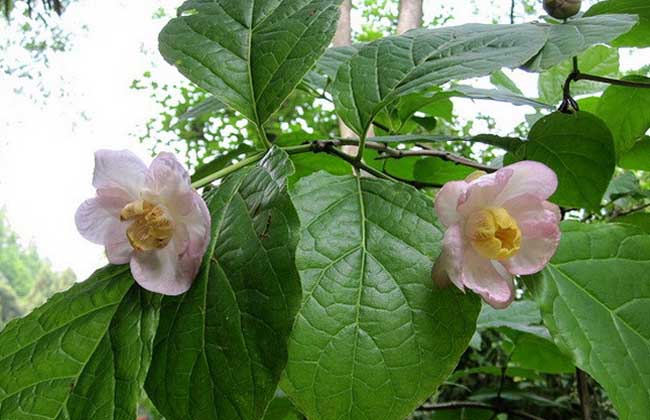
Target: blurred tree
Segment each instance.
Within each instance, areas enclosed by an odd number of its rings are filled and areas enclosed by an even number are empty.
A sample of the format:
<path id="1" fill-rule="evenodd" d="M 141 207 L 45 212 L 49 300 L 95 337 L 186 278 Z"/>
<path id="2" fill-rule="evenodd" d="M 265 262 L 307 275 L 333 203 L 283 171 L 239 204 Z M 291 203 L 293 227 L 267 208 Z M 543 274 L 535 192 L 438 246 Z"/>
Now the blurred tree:
<path id="1" fill-rule="evenodd" d="M 49 261 L 39 255 L 34 245 L 24 246 L 20 244 L 19 239 L 7 222 L 5 209 L 0 209 L 0 327 L 11 319 L 27 312 L 45 302 L 51 295 L 72 285 L 76 280 L 75 274 L 69 269 L 59 272 L 53 270 Z"/>
<path id="2" fill-rule="evenodd" d="M 16 6 L 16 3 L 22 3 L 26 4 L 28 13 L 31 16 L 37 2 L 34 0 L 3 0 L 0 4 L 0 9 L 7 19 L 9 19 Z M 53 12 L 58 15 L 62 15 L 66 2 L 62 0 L 40 0 L 40 3 L 45 12 L 49 13 Z"/>

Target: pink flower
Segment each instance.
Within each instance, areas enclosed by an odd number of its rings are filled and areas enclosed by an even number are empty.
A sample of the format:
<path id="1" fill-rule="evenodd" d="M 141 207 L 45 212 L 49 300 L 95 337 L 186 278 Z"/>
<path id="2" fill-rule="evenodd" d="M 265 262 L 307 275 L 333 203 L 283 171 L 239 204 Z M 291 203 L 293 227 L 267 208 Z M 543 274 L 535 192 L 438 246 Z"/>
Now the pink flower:
<path id="1" fill-rule="evenodd" d="M 188 290 L 197 274 L 210 238 L 210 215 L 203 199 L 191 186 L 188 173 L 171 153 L 160 153 L 148 168 L 139 158 L 129 151 L 98 150 L 95 154 L 95 165 L 93 185 L 96 189 L 96 197 L 83 202 L 75 214 L 76 226 L 82 236 L 92 242 L 104 245 L 109 262 L 113 264 L 129 263 L 134 278 L 144 289 L 167 295 L 178 295 Z"/>
<path id="2" fill-rule="evenodd" d="M 505 167 L 491 174 L 471 176 L 464 181 L 449 182 L 442 187 L 436 198 L 435 207 L 440 221 L 446 228 L 443 241 L 443 250 L 434 267 L 432 274 L 434 281 L 442 286 L 452 283 L 462 290 L 466 287 L 478 293 L 488 304 L 498 309 L 507 307 L 515 297 L 513 279 L 514 275 L 526 275 L 538 272 L 547 264 L 559 244 L 561 215 L 558 206 L 546 201 L 557 189 L 557 178 L 555 173 L 545 165 L 532 161 L 523 161 Z"/>

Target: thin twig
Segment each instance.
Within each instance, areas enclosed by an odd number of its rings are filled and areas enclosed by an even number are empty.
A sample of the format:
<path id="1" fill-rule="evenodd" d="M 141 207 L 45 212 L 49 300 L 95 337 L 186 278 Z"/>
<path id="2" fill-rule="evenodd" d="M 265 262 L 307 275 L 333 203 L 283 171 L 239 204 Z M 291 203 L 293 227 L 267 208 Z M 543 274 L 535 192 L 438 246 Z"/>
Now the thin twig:
<path id="1" fill-rule="evenodd" d="M 544 420 L 543 418 L 518 410 L 486 403 L 466 401 L 453 401 L 455 402 L 450 402 L 431 404 L 427 404 L 419 407 L 419 410 L 424 411 L 454 410 L 461 408 L 473 408 L 498 411 L 507 414 L 530 420 Z"/>
<path id="2" fill-rule="evenodd" d="M 393 149 L 389 152 L 387 152 L 382 156 L 375 158 L 378 159 L 399 159 L 409 157 L 428 156 L 435 157 L 458 164 L 470 167 L 490 173 L 496 171 L 496 169 L 486 165 L 481 164 L 472 160 L 454 154 L 443 150 L 434 150 L 430 149 L 416 150 L 399 150 Z"/>
<path id="3" fill-rule="evenodd" d="M 650 203 L 645 203 L 647 204 L 644 204 L 626 211 L 621 212 L 617 212 L 615 211 L 610 218 L 610 220 L 615 219 L 615 218 L 624 216 L 643 210 L 650 207 Z"/>
<path id="4" fill-rule="evenodd" d="M 640 82 L 636 82 L 628 80 L 615 79 L 588 74 L 578 72 L 578 73 L 573 76 L 573 81 L 586 80 L 614 85 L 637 88 L 650 88 L 650 83 Z"/>
<path id="5" fill-rule="evenodd" d="M 591 420 L 591 411 L 590 396 L 589 387 L 585 373 L 585 372 L 578 368 L 576 368 L 576 376 L 579 399 L 581 408 L 582 418 L 584 420 Z"/>
<path id="6" fill-rule="evenodd" d="M 386 143 L 382 143 L 370 141 L 365 141 L 366 148 L 382 152 L 383 156 L 377 157 L 376 160 L 391 159 L 397 159 L 409 157 L 428 156 L 437 157 L 441 159 L 480 170 L 490 173 L 496 171 L 496 169 L 479 163 L 470 159 L 465 158 L 446 151 L 428 148 L 421 146 L 424 150 L 400 150 L 389 147 Z M 359 141 L 355 139 L 340 139 L 336 140 L 331 140 L 319 141 L 322 143 L 330 143 L 337 147 L 347 145 L 358 145 Z"/>
<path id="7" fill-rule="evenodd" d="M 335 142 L 323 141 L 317 141 L 312 143 L 311 144 L 311 150 L 315 153 L 323 152 L 334 155 L 349 163 L 356 168 L 367 172 L 377 177 L 392 180 L 396 180 L 376 169 L 367 165 L 362 161 L 357 159 L 353 156 L 346 154 L 335 147 Z"/>

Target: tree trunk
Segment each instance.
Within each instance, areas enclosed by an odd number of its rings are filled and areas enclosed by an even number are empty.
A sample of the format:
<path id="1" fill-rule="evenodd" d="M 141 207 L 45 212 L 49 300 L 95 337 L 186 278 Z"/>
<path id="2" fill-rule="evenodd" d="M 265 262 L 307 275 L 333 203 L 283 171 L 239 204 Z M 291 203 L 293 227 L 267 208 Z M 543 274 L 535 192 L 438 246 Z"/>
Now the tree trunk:
<path id="1" fill-rule="evenodd" d="M 418 28 L 422 25 L 423 11 L 423 0 L 400 0 L 399 9 L 399 18 L 397 28 L 397 34 L 401 34 L 412 29 Z"/>
<path id="2" fill-rule="evenodd" d="M 352 10 L 351 0 L 343 0 L 341 7 L 341 13 L 336 32 L 333 39 L 333 46 L 337 47 L 344 46 L 348 46 L 352 44 L 351 37 L 351 8 Z M 339 119 L 339 126 L 340 136 L 343 138 L 357 138 L 356 134 Z M 356 146 L 344 146 L 343 149 L 346 153 L 356 153 Z"/>

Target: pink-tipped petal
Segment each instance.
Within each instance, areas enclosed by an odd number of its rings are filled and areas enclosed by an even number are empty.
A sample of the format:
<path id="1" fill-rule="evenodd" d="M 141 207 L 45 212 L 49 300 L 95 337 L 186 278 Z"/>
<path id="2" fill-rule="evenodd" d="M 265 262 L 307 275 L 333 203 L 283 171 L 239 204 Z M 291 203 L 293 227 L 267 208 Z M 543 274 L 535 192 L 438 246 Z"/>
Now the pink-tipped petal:
<path id="1" fill-rule="evenodd" d="M 146 165 L 134 154 L 127 150 L 116 151 L 108 150 L 98 150 L 95 154 L 95 166 L 93 178 L 93 186 L 98 189 L 116 188 L 120 188 L 129 194 L 131 199 L 137 199 L 144 182 L 147 171 Z"/>
<path id="2" fill-rule="evenodd" d="M 481 296 L 488 304 L 496 309 L 502 309 L 508 306 L 514 300 L 515 292 L 513 278 L 498 262 L 485 259 L 468 247 L 465 250 L 463 261 L 462 274 L 462 280 L 465 286 L 472 290 Z"/>
<path id="3" fill-rule="evenodd" d="M 174 246 L 171 244 L 164 248 L 159 250 L 144 252 L 135 252 L 130 261 L 130 266 L 132 274 L 136 282 L 143 288 L 152 292 L 173 296 L 181 294 L 187 291 L 191 286 L 194 279 L 194 273 L 189 272 L 181 266 L 178 254 Z"/>
<path id="4" fill-rule="evenodd" d="M 125 264 L 129 262 L 133 254 L 134 250 L 133 248 L 127 240 L 123 240 L 123 241 L 106 245 L 105 250 L 108 261 L 112 264 Z"/>
<path id="5" fill-rule="evenodd" d="M 145 183 L 149 193 L 158 196 L 158 200 L 166 204 L 171 212 L 176 216 L 184 215 L 191 211 L 193 205 L 192 200 L 192 194 L 194 191 L 191 186 L 190 178 L 187 171 L 176 158 L 175 156 L 169 153 L 163 152 L 158 155 L 152 162 L 148 170 Z"/>
<path id="6" fill-rule="evenodd" d="M 561 233 L 559 225 L 561 216 L 558 206 L 548 202 L 539 200 L 534 195 L 522 195 L 504 204 L 504 205 L 517 222 L 522 234 L 521 247 L 518 253 L 501 262 L 510 273 L 517 275 L 527 275 L 540 272 L 553 256 L 560 242 Z"/>
<path id="7" fill-rule="evenodd" d="M 460 226 L 456 224 L 448 228 L 445 232 L 442 244 L 443 249 L 434 266 L 432 272 L 432 279 L 439 287 L 445 287 L 451 282 L 463 292 L 464 288 L 461 277 L 461 266 L 463 259 L 463 240 Z"/>
<path id="8" fill-rule="evenodd" d="M 450 226 L 458 222 L 460 217 L 457 210 L 458 203 L 461 196 L 465 194 L 468 186 L 468 183 L 464 181 L 452 181 L 445 184 L 439 191 L 435 200 L 435 207 L 438 218 L 442 224 L 446 227 Z"/>
<path id="9" fill-rule="evenodd" d="M 75 215 L 75 221 L 77 229 L 84 238 L 94 243 L 102 245 L 119 242 L 126 238 L 126 231 L 127 225 L 119 220 L 119 213 L 126 203 L 123 197 L 117 196 L 112 196 L 98 195 L 97 197 L 87 200 L 80 205 Z"/>
<path id="10" fill-rule="evenodd" d="M 460 197 L 458 205 L 458 211 L 464 218 L 475 211 L 485 208 L 493 206 L 498 195 L 502 192 L 513 176 L 513 171 L 508 167 L 504 167 L 493 173 L 482 176 L 470 182 L 467 189 L 467 192 Z"/>
<path id="11" fill-rule="evenodd" d="M 515 198 L 521 195 L 527 194 L 536 196 L 539 200 L 546 200 L 554 193 L 557 188 L 558 182 L 555 172 L 542 163 L 531 161 L 522 161 L 505 167 L 513 171 L 512 176 L 507 184 L 497 197 L 495 205 L 499 205 Z"/>

